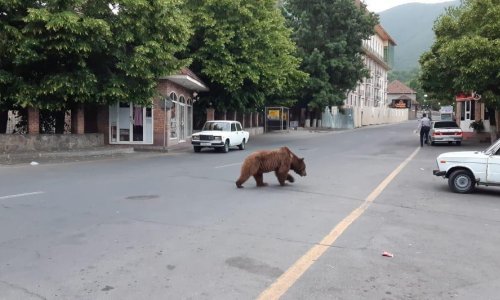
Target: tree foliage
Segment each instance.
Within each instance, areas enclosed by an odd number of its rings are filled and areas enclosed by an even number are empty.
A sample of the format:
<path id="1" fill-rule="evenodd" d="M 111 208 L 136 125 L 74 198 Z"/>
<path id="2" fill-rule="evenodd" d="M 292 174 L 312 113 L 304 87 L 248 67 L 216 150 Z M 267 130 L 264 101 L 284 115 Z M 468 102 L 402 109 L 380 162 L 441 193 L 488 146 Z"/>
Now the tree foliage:
<path id="1" fill-rule="evenodd" d="M 289 99 L 293 97 L 294 91 L 304 83 L 306 74 L 299 70 L 300 61 L 296 56 L 296 48 L 290 38 L 291 32 L 285 25 L 285 21 L 276 6 L 276 0 L 189 0 L 190 7 L 193 14 L 195 33 L 186 56 L 194 59 L 191 68 L 209 85 L 210 93 L 203 98 L 206 103 L 210 102 L 221 110 L 227 109 L 244 110 L 262 107 L 269 101 L 273 99 Z"/>
<path id="2" fill-rule="evenodd" d="M 321 110 L 326 106 L 342 104 L 348 91 L 353 89 L 362 78 L 369 76 L 362 59 L 362 41 L 369 38 L 374 32 L 374 27 L 378 21 L 377 15 L 356 7 L 353 0 L 284 0 L 283 5 L 283 11 L 293 29 L 293 39 L 297 44 L 302 62 L 301 68 L 310 75 L 307 85 L 302 92 L 301 99 L 302 105 L 307 105 L 312 109 Z"/>
<path id="3" fill-rule="evenodd" d="M 56 110 L 64 108 L 76 103 L 90 103 L 109 104 L 121 101 L 148 104 L 155 93 L 157 78 L 174 73 L 188 62 L 176 59 L 176 53 L 185 49 L 191 33 L 189 26 L 190 22 L 179 22 L 183 16 L 183 0 L 124 0 L 114 6 L 103 0 L 49 0 L 45 1 L 27 0 L 0 0 L 0 103 L 22 107 L 30 106 L 39 108 Z"/>
<path id="4" fill-rule="evenodd" d="M 420 62 L 422 69 L 421 79 L 424 90 L 438 98 L 454 99 L 455 95 L 461 92 L 474 91 L 482 95 L 483 100 L 489 105 L 500 108 L 500 0 L 465 0 L 460 7 L 448 9 L 436 22 L 434 26 L 434 31 L 436 35 L 436 40 L 431 49 L 420 57 Z"/>

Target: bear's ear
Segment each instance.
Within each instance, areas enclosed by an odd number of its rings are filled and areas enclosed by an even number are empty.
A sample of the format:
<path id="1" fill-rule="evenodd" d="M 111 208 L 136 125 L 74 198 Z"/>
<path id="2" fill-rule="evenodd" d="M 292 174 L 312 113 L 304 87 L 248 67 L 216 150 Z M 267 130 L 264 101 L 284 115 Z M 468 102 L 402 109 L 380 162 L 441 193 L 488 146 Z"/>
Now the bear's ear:
<path id="1" fill-rule="evenodd" d="M 304 158 L 300 158 L 300 161 L 304 161 Z"/>

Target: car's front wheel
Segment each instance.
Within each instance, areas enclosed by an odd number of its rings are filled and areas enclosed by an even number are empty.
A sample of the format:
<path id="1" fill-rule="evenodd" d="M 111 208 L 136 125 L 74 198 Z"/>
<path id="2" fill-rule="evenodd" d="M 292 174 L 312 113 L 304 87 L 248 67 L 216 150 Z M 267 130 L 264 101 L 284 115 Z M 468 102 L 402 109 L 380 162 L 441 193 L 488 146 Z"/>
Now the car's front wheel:
<path id="1" fill-rule="evenodd" d="M 466 170 L 456 170 L 450 175 L 448 180 L 449 186 L 452 191 L 456 193 L 463 193 L 463 194 L 472 192 L 475 188 L 475 179 L 473 175 L 470 171 Z"/>
<path id="2" fill-rule="evenodd" d="M 194 150 L 194 152 L 198 153 L 199 152 L 201 151 L 201 147 L 199 146 L 193 146 Z"/>
<path id="3" fill-rule="evenodd" d="M 245 139 L 243 139 L 241 144 L 239 145 L 238 146 L 240 150 L 244 150 L 245 148 L 245 142 L 246 144 Z"/>

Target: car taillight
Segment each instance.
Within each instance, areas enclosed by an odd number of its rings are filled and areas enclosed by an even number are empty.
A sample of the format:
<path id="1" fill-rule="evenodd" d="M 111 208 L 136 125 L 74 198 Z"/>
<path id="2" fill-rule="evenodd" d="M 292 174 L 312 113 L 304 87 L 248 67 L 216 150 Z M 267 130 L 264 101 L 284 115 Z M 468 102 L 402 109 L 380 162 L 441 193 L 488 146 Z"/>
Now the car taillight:
<path id="1" fill-rule="evenodd" d="M 439 132 L 433 132 L 433 136 L 440 135 L 442 134 Z"/>
<path id="2" fill-rule="evenodd" d="M 460 136 L 462 136 L 462 132 L 456 132 L 455 135 Z"/>

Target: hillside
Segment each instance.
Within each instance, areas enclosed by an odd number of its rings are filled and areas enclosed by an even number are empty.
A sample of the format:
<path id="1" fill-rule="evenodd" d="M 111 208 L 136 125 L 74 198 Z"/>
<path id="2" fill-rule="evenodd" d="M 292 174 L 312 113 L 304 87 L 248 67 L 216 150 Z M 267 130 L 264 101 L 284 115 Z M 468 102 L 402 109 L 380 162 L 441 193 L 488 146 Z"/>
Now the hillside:
<path id="1" fill-rule="evenodd" d="M 434 40 L 434 34 L 432 30 L 434 22 L 445 10 L 449 6 L 456 6 L 460 4 L 459 0 L 434 4 L 412 3 L 397 6 L 379 13 L 381 24 L 384 28 L 395 40 L 397 44 L 395 51 L 395 62 L 394 69 L 399 71 L 410 70 L 418 66 L 418 60 L 421 54 L 429 49 Z"/>

